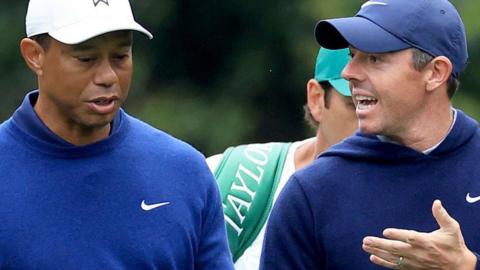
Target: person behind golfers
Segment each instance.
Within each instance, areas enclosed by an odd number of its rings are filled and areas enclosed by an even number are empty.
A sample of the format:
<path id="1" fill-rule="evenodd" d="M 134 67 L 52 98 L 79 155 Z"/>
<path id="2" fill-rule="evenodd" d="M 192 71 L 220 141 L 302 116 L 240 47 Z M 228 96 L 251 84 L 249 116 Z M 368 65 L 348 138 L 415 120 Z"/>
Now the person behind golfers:
<path id="1" fill-rule="evenodd" d="M 377 269 L 377 265 L 394 269 L 480 269 L 474 251 L 479 250 L 478 225 L 480 221 L 480 204 L 474 199 L 480 195 L 480 169 L 477 163 L 480 158 L 480 134 L 477 122 L 458 109 L 452 107 L 451 99 L 457 90 L 459 76 L 465 68 L 468 60 L 466 37 L 463 23 L 455 7 L 447 0 L 382 0 L 365 2 L 356 16 L 321 21 L 316 25 L 315 35 L 320 45 L 330 49 L 349 48 L 352 58 L 343 71 L 343 76 L 349 80 L 359 122 L 359 132 L 327 151 L 310 166 L 294 174 L 278 198 L 268 222 L 260 269 Z M 408 230 L 387 229 L 394 227 Z M 453 248 L 445 249 L 444 244 Z M 445 209 L 449 209 L 452 219 Z"/>
<path id="2" fill-rule="evenodd" d="M 152 34 L 134 20 L 128 0 L 30 0 L 26 17 L 26 37 L 20 41 L 20 48 L 23 58 L 38 79 L 38 89 L 28 93 L 20 106 L 10 118 L 0 125 L 0 212 L 0 269 L 234 269 L 228 248 L 220 198 L 215 181 L 202 155 L 188 145 L 160 131 L 127 114 L 121 107 L 129 92 L 133 67 L 132 32 L 140 32 L 152 39 Z"/>
<path id="3" fill-rule="evenodd" d="M 352 134 L 357 127 L 357 120 L 355 114 L 355 109 L 347 81 L 341 77 L 341 72 L 349 60 L 348 49 L 336 50 L 330 50 L 321 48 L 317 57 L 314 77 L 307 82 L 307 103 L 304 108 L 307 121 L 317 130 L 315 137 L 291 143 L 274 143 L 252 144 L 231 147 L 221 154 L 210 157 L 206 160 L 215 175 L 221 191 L 230 248 L 235 262 L 235 270 L 251 270 L 258 269 L 265 230 L 265 224 L 275 200 L 289 178 L 295 171 L 304 167 L 311 163 L 319 154 L 332 145 Z"/>

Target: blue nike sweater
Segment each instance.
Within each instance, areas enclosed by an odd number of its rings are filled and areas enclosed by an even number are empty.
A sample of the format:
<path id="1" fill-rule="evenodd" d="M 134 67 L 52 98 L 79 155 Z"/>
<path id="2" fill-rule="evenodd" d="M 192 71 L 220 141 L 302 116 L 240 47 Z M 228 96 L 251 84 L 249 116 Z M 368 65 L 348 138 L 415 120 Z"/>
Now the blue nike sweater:
<path id="1" fill-rule="evenodd" d="M 390 227 L 402 228 L 428 232 L 439 229 L 431 212 L 432 203 L 436 199 L 441 199 L 448 212 L 459 222 L 467 245 L 472 250 L 480 251 L 480 202 L 470 203 L 466 201 L 466 195 L 480 196 L 480 133 L 476 122 L 458 110 L 457 119 L 449 135 L 434 151 L 427 155 L 403 146 L 381 141 L 375 136 L 367 136 L 358 133 L 332 148 L 308 167 L 294 174 L 285 187 L 275 205 L 268 224 L 262 257 L 261 269 L 289 270 L 316 269 L 348 270 L 355 269 L 382 269 L 369 261 L 369 255 L 362 250 L 362 239 L 366 236 L 381 236 L 384 229 Z M 480 261 L 476 268 L 480 269 Z"/>
<path id="2" fill-rule="evenodd" d="M 188 145 L 120 111 L 114 119 L 111 136 L 94 144 L 78 147 L 72 145 L 55 135 L 39 120 L 32 107 L 38 96 L 38 92 L 32 92 L 26 97 L 21 106 L 10 119 L 0 125 L 0 269 L 193 269 L 234 269 L 227 244 L 221 204 L 215 181 L 208 168 L 202 155 Z"/>

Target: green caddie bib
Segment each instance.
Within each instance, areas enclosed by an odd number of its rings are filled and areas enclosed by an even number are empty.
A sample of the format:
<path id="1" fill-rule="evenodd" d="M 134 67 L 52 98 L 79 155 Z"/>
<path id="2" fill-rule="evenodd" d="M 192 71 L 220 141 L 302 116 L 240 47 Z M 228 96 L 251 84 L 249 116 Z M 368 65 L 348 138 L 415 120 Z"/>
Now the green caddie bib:
<path id="1" fill-rule="evenodd" d="M 220 190 L 222 200 L 229 245 L 234 262 L 240 257 L 256 238 L 264 225 L 271 211 L 274 195 L 278 185 L 289 148 L 292 143 L 269 143 L 265 144 L 251 144 L 228 148 L 223 154 L 223 158 L 214 173 Z"/>

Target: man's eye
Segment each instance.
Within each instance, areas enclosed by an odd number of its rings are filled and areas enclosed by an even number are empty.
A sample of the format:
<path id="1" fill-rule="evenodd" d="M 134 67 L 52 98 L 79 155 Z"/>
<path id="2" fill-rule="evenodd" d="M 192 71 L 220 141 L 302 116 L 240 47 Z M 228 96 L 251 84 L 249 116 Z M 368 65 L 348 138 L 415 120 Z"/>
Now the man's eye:
<path id="1" fill-rule="evenodd" d="M 77 57 L 77 59 L 81 62 L 85 62 L 85 63 L 93 61 L 95 58 L 93 57 L 86 57 L 80 56 L 82 57 Z"/>
<path id="2" fill-rule="evenodd" d="M 118 54 L 120 55 L 117 55 L 114 57 L 120 60 L 123 60 L 128 58 L 130 56 L 127 54 Z"/>
<path id="3" fill-rule="evenodd" d="M 373 55 L 370 55 L 369 58 L 370 61 L 374 63 L 378 62 L 378 60 L 379 60 L 377 56 Z"/>

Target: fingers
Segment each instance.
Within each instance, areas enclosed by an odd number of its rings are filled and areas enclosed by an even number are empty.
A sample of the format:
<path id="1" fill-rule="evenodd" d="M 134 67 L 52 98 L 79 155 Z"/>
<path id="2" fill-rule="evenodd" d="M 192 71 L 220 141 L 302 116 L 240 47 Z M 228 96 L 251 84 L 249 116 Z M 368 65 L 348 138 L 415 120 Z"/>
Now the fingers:
<path id="1" fill-rule="evenodd" d="M 413 230 L 409 230 L 392 228 L 388 228 L 383 231 L 383 235 L 387 238 L 393 240 L 401 241 L 412 245 L 418 242 L 422 239 L 422 234 L 424 233 L 417 232 Z"/>
<path id="2" fill-rule="evenodd" d="M 370 257 L 370 261 L 375 264 L 384 267 L 384 268 L 397 269 L 403 268 L 405 265 L 407 260 L 404 256 L 411 247 L 411 245 L 401 241 L 380 238 L 376 237 L 369 236 L 364 238 L 362 248 L 366 252 L 371 254 Z"/>
<path id="3" fill-rule="evenodd" d="M 370 256 L 370 261 L 375 264 L 385 268 L 393 269 L 397 269 L 401 268 L 397 265 L 397 263 L 392 262 L 385 260 L 380 257 L 373 255 Z"/>
<path id="4" fill-rule="evenodd" d="M 388 239 L 377 237 L 372 236 L 368 236 L 364 238 L 363 243 L 363 244 L 371 246 L 377 248 L 386 249 L 390 251 L 397 251 L 400 249 L 404 248 L 408 248 L 410 245 L 406 243 L 399 240 L 393 239 Z"/>
<path id="5" fill-rule="evenodd" d="M 411 245 L 401 241 L 395 240 L 386 239 L 375 237 L 369 236 L 364 238 L 363 242 L 362 247 L 368 253 L 376 255 L 383 258 L 390 259 L 385 254 L 389 255 L 391 257 L 397 258 L 407 250 L 411 247 Z"/>
<path id="6" fill-rule="evenodd" d="M 437 222 L 441 229 L 442 228 L 453 228 L 457 226 L 458 224 L 448 213 L 444 207 L 442 205 L 440 200 L 436 200 L 433 202 L 432 209 L 432 213 Z"/>

